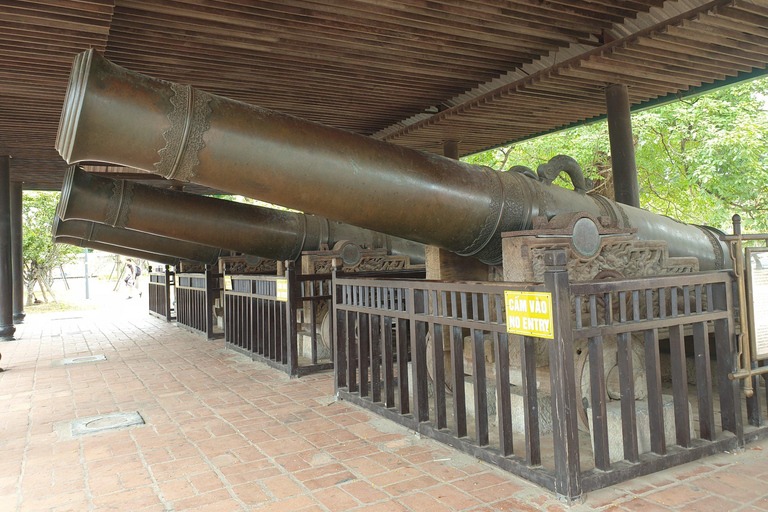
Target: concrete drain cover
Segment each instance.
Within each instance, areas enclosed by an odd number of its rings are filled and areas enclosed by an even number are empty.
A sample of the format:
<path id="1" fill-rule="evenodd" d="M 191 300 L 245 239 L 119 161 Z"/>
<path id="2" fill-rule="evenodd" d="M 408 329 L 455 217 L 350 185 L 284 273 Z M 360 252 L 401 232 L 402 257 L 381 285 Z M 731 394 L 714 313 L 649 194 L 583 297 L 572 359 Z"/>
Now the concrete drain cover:
<path id="1" fill-rule="evenodd" d="M 52 363 L 52 366 L 61 366 L 86 363 L 99 361 L 103 361 L 107 359 L 105 355 L 93 355 L 91 356 L 84 356 L 72 358 L 65 359 L 58 361 Z"/>
<path id="2" fill-rule="evenodd" d="M 103 415 L 75 420 L 71 422 L 71 432 L 72 436 L 85 435 L 103 431 L 129 427 L 144 424 L 144 420 L 136 410 L 132 412 L 122 412 Z"/>

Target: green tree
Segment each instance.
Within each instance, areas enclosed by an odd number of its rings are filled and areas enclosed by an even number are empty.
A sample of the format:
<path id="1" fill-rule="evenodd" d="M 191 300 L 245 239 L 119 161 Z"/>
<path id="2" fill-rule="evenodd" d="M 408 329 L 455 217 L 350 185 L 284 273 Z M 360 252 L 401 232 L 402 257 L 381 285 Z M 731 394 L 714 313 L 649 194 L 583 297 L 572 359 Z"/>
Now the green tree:
<path id="1" fill-rule="evenodd" d="M 691 99 L 676 102 L 633 115 L 641 205 L 645 208 L 686 222 L 711 225 L 730 232 L 732 215 L 738 213 L 743 217 L 745 231 L 768 232 L 768 116 L 765 99 L 768 94 L 768 79 L 759 79 Z M 610 150 L 607 123 L 604 121 L 563 131 L 468 157 L 464 160 L 505 171 L 516 164 L 534 168 L 558 154 L 566 154 L 578 160 L 586 174 L 596 181 L 595 192 L 612 197 Z M 561 177 L 559 184 L 569 186 Z"/>
<path id="2" fill-rule="evenodd" d="M 732 214 L 738 213 L 743 217 L 745 230 L 756 232 L 768 232 L 768 219 L 765 214 L 768 208 L 768 137 L 766 133 L 768 121 L 764 98 L 768 90 L 768 79 L 750 82 L 698 97 L 690 101 L 683 101 L 636 114 L 633 119 L 638 142 L 636 150 L 642 203 L 646 208 L 694 223 L 707 224 L 730 231 Z"/>
<path id="3" fill-rule="evenodd" d="M 22 206 L 23 230 L 24 277 L 27 290 L 27 305 L 32 304 L 33 290 L 36 284 L 40 285 L 41 289 L 50 288 L 52 281 L 52 271 L 62 265 L 73 260 L 81 250 L 73 246 L 62 244 L 54 244 L 52 240 L 52 224 L 58 200 L 59 193 L 30 191 L 24 193 Z"/>

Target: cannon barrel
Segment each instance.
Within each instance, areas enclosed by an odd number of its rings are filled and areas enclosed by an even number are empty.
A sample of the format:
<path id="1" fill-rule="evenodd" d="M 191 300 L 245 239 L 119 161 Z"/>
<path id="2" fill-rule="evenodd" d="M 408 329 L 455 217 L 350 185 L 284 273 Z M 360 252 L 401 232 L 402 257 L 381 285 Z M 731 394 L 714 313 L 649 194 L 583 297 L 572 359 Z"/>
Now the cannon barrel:
<path id="1" fill-rule="evenodd" d="M 346 240 L 360 245 L 386 249 L 392 254 L 408 255 L 412 264 L 424 263 L 424 245 L 415 242 L 332 221 L 319 217 L 158 188 L 90 174 L 72 166 L 66 171 L 57 213 L 64 220 L 80 219 L 176 239 L 213 246 L 280 261 L 298 259 L 303 251 L 317 251 L 324 245 L 332 248 L 339 241 Z"/>
<path id="2" fill-rule="evenodd" d="M 55 243 L 60 243 L 117 254 L 133 258 L 146 260 L 169 265 L 177 265 L 178 259 L 165 255 L 142 251 L 126 247 L 118 246 L 66 236 L 60 236 L 54 238 Z"/>
<path id="3" fill-rule="evenodd" d="M 501 263 L 501 232 L 531 229 L 534 217 L 582 211 L 611 218 L 622 228 L 636 228 L 640 239 L 666 241 L 672 256 L 697 256 L 701 270 L 722 268 L 731 262 L 717 232 L 591 195 L 551 185 L 551 180 L 533 179 L 518 172 L 502 172 L 406 148 L 210 94 L 203 91 L 134 73 L 112 63 L 91 49 L 79 55 L 74 62 L 57 137 L 56 149 L 68 163 L 90 160 L 108 162 L 142 169 L 176 180 L 187 181 L 328 217 L 345 223 L 436 246 L 492 264 Z"/>
<path id="4" fill-rule="evenodd" d="M 144 252 L 168 256 L 178 259 L 198 262 L 210 265 L 215 265 L 222 254 L 222 249 L 199 244 L 131 230 L 118 228 L 83 220 L 62 220 L 58 213 L 54 218 L 52 229 L 54 240 L 60 237 L 74 238 L 115 246 L 119 246 Z"/>

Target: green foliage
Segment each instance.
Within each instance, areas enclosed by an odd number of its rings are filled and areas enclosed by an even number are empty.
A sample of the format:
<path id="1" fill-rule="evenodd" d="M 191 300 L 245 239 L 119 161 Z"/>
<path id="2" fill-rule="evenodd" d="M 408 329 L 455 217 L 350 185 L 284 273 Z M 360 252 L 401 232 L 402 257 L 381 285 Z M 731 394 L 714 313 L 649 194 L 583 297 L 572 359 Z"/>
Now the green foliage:
<path id="1" fill-rule="evenodd" d="M 498 170 L 507 170 L 513 166 L 521 165 L 529 168 L 535 172 L 537 166 L 560 154 L 565 154 L 574 158 L 579 162 L 586 176 L 595 180 L 595 192 L 604 194 L 605 178 L 610 176 L 610 148 L 607 129 L 607 124 L 603 122 L 562 131 L 514 145 L 470 156 L 464 159 L 469 162 L 488 166 Z M 568 177 L 559 177 L 555 184 L 573 189 Z"/>
<path id="2" fill-rule="evenodd" d="M 633 119 L 638 141 L 636 150 L 642 202 L 646 208 L 690 222 L 712 225 L 730 232 L 732 214 L 738 213 L 743 217 L 745 230 L 755 232 L 768 232 L 768 219 L 765 214 L 768 208 L 768 138 L 765 131 L 768 126 L 768 113 L 765 108 L 764 96 L 768 91 L 768 80 L 764 79 L 746 83 L 696 98 L 691 101 L 679 102 L 637 114 Z"/>
<path id="3" fill-rule="evenodd" d="M 711 225 L 730 232 L 732 215 L 738 213 L 743 217 L 745 232 L 768 232 L 768 113 L 765 102 L 768 91 L 768 78 L 741 84 L 692 99 L 673 103 L 633 114 L 633 128 L 636 138 L 636 154 L 641 203 L 644 208 L 691 223 Z M 467 157 L 466 161 L 505 170 L 516 164 L 534 168 L 558 154 L 567 154 L 579 161 L 588 176 L 596 180 L 596 192 L 612 197 L 610 178 L 610 145 L 605 121 L 556 133 L 514 145 Z"/>
<path id="4" fill-rule="evenodd" d="M 59 193 L 47 192 L 24 192 L 22 207 L 23 225 L 23 246 L 25 278 L 26 282 L 39 277 L 49 282 L 51 271 L 59 266 L 72 260 L 82 249 L 64 244 L 53 244 L 51 231 L 53 219 L 58 201 Z"/>

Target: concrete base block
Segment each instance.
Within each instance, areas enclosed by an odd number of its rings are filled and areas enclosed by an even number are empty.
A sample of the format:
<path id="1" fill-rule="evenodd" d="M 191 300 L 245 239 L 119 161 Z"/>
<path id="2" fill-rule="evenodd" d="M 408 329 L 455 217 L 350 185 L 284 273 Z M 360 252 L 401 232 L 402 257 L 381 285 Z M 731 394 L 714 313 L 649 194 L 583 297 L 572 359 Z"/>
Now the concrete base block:
<path id="1" fill-rule="evenodd" d="M 624 459 L 623 450 L 623 440 L 621 414 L 621 401 L 612 401 L 607 404 L 607 416 L 610 462 L 616 462 Z M 651 452 L 650 431 L 647 400 L 638 401 L 635 404 L 638 435 L 638 446 L 640 454 Z M 673 397 L 669 395 L 663 395 L 663 413 L 665 438 L 667 446 L 676 444 L 676 432 Z M 688 403 L 691 438 L 695 437 L 693 425 L 693 415 L 690 403 Z M 587 412 L 591 432 L 593 427 L 592 409 L 588 407 Z M 594 450 L 594 437 L 590 436 L 592 444 Z"/>
<path id="2" fill-rule="evenodd" d="M 516 432 L 525 432 L 525 411 L 522 387 L 510 386 L 509 388 L 511 409 L 512 429 Z M 552 431 L 551 397 L 549 394 L 538 392 L 538 399 L 539 427 L 541 433 L 547 433 Z M 489 418 L 490 423 L 498 424 L 497 409 L 497 389 L 494 381 L 489 381 L 486 388 Z M 474 389 L 473 379 L 468 375 L 465 379 L 465 397 L 468 415 L 475 416 Z"/>
<path id="3" fill-rule="evenodd" d="M 312 355 L 312 341 L 310 335 L 302 334 L 300 333 L 298 337 L 299 349 L 299 356 L 311 359 Z M 328 360 L 330 357 L 330 350 L 322 344 L 318 335 L 317 344 L 317 352 L 318 350 L 317 359 L 320 360 Z"/>
<path id="4" fill-rule="evenodd" d="M 525 432 L 525 412 L 524 401 L 521 387 L 509 386 L 513 432 Z M 546 393 L 538 392 L 539 426 L 541 434 L 552 432 L 551 396 Z M 496 389 L 495 381 L 489 379 L 486 386 L 487 401 L 488 407 L 489 423 L 498 425 Z M 465 376 L 465 400 L 467 416 L 475 417 L 474 385 L 472 376 Z M 434 395 L 433 381 L 428 380 L 428 394 L 431 400 Z M 409 378 L 412 378 L 412 366 L 409 361 L 408 366 Z M 446 399 L 449 403 L 453 398 L 448 390 Z M 413 398 L 413 386 L 409 386 L 409 396 Z M 451 405 L 448 404 L 449 414 L 451 414 Z"/>

